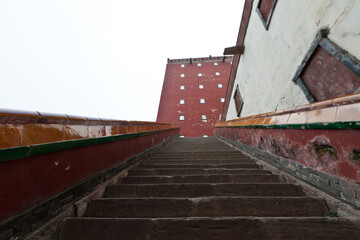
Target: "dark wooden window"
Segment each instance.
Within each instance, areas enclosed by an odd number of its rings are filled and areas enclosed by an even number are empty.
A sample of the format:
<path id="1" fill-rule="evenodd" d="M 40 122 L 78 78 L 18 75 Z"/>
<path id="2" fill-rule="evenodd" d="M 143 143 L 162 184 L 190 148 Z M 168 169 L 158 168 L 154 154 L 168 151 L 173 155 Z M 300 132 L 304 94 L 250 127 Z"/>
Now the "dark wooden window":
<path id="1" fill-rule="evenodd" d="M 261 20 L 263 23 L 266 30 L 268 29 L 270 22 L 277 0 L 259 0 L 258 6 L 257 7 L 257 11 L 259 15 Z"/>
<path id="2" fill-rule="evenodd" d="M 322 30 L 317 36 L 310 49 L 306 55 L 295 76 L 293 81 L 297 82 L 305 94 L 309 102 L 321 101 L 334 98 L 352 94 L 358 92 L 360 88 L 360 61 L 355 58 L 331 41 L 326 37 L 327 33 Z"/>
<path id="3" fill-rule="evenodd" d="M 243 100 L 240 93 L 239 87 L 237 84 L 236 90 L 234 96 L 235 105 L 237 114 L 237 117 L 239 117 L 242 109 L 243 104 Z"/>

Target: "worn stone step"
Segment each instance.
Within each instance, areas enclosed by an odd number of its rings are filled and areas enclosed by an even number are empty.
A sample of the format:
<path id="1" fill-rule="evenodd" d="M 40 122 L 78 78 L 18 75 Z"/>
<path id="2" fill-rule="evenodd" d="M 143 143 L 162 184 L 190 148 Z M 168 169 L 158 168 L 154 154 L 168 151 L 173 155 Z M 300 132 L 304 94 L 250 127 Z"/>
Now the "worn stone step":
<path id="1" fill-rule="evenodd" d="M 258 183 L 252 184 L 238 184 L 234 183 L 228 184 L 208 184 L 191 183 L 187 184 L 140 184 L 136 185 L 132 184 L 121 184 L 109 186 L 106 190 L 104 197 L 110 198 L 125 197 L 195 197 L 218 196 L 304 196 L 303 190 L 299 187 L 291 184 Z"/>
<path id="2" fill-rule="evenodd" d="M 167 161 L 178 161 L 191 160 L 189 161 L 196 160 L 200 160 L 204 161 L 213 160 L 235 160 L 239 162 L 243 162 L 250 161 L 254 162 L 255 161 L 248 158 L 240 157 L 218 157 L 212 156 L 210 157 L 162 157 L 155 157 L 147 158 L 147 160 Z"/>
<path id="3" fill-rule="evenodd" d="M 202 158 L 207 157 L 211 157 L 215 158 L 224 157 L 243 158 L 250 158 L 240 153 L 216 153 L 212 152 L 206 153 L 185 153 L 179 152 L 181 153 L 173 153 L 175 154 L 165 153 L 164 154 L 158 153 L 153 155 L 150 157 L 167 158 L 172 158 L 191 157 L 200 157 Z"/>
<path id="4" fill-rule="evenodd" d="M 144 169 L 132 170 L 128 172 L 128 176 L 139 176 L 160 175 L 165 175 L 169 176 L 174 175 L 195 175 L 208 174 L 206 175 L 213 174 L 260 174 L 258 175 L 265 174 L 270 174 L 271 172 L 267 170 L 251 169 L 229 169 L 223 168 L 219 169 L 207 168 L 209 169 L 201 168 L 171 168 L 169 169 Z"/>
<path id="5" fill-rule="evenodd" d="M 168 157 L 187 156 L 215 156 L 219 157 L 224 156 L 228 156 L 245 157 L 249 157 L 238 151 L 223 151 L 221 152 L 217 151 L 199 152 L 194 152 L 190 151 L 186 152 L 171 152 L 165 151 L 167 152 L 159 152 L 153 155 L 155 156 L 164 157 Z"/>
<path id="6" fill-rule="evenodd" d="M 221 153 L 217 152 L 206 152 L 208 153 L 202 152 L 190 152 L 184 153 L 185 152 L 169 153 L 168 152 L 164 153 L 159 152 L 151 156 L 152 157 L 166 158 L 167 157 L 171 158 L 188 157 L 234 157 L 243 158 L 247 157 L 248 159 L 248 156 L 241 154 L 243 153 L 237 152 L 225 152 Z"/>
<path id="7" fill-rule="evenodd" d="M 205 174 L 201 175 L 193 175 L 171 176 L 130 176 L 120 179 L 119 183 L 132 184 L 142 184 L 147 183 L 151 184 L 160 183 L 275 183 L 284 182 L 284 178 L 277 175 L 269 174 L 260 175 L 254 174 L 244 175 L 226 174 L 220 174 L 208 175 Z"/>
<path id="8" fill-rule="evenodd" d="M 139 165 L 137 169 L 164 169 L 177 168 L 188 168 L 186 169 L 195 168 L 208 168 L 206 169 L 213 168 L 217 169 L 215 168 L 237 169 L 241 168 L 254 169 L 259 169 L 260 167 L 259 165 L 255 164 L 205 164 L 183 164 L 179 163 L 169 164 L 160 164 L 162 163 L 154 164 L 147 164 L 145 161 L 143 164 Z"/>
<path id="9" fill-rule="evenodd" d="M 257 163 L 254 160 L 250 159 L 243 160 L 233 159 L 226 159 L 222 160 L 218 159 L 202 159 L 204 160 L 198 159 L 184 159 L 180 160 L 178 159 L 174 160 L 170 159 L 162 159 L 164 160 L 158 159 L 159 160 L 153 159 L 147 159 L 142 162 L 145 164 L 173 164 L 177 163 L 182 164 L 238 164 L 236 163 L 243 164 L 253 164 Z"/>
<path id="10" fill-rule="evenodd" d="M 121 217 L 125 218 L 168 217 L 190 217 L 249 216 L 276 217 L 284 217 L 297 216 L 301 217 L 308 216 L 324 216 L 328 215 L 328 208 L 323 199 L 308 198 L 300 197 L 201 197 L 199 198 L 114 198 L 96 199 L 90 202 L 86 212 L 86 216 L 93 217 Z"/>
<path id="11" fill-rule="evenodd" d="M 165 160 L 179 161 L 186 160 L 236 160 L 241 162 L 242 161 L 246 161 L 250 158 L 240 157 L 223 157 L 225 156 L 218 157 L 214 156 L 204 157 L 183 157 L 179 156 L 177 157 L 153 157 L 146 159 L 149 160 L 156 160 L 160 161 Z"/>
<path id="12" fill-rule="evenodd" d="M 165 240 L 228 240 L 278 240 L 311 239 L 358 240 L 360 233 L 359 228 L 354 225 L 350 220 L 337 218 L 252 218 L 232 217 L 234 218 L 167 218 L 151 219 L 147 218 L 143 219 L 105 218 L 69 218 L 64 222 L 60 236 L 60 240 L 96 240 L 100 239 L 109 240 L 144 240 L 148 239 Z"/>
<path id="13" fill-rule="evenodd" d="M 208 154 L 183 154 L 180 153 L 176 154 L 162 154 L 156 154 L 149 157 L 152 158 L 177 158 L 175 159 L 184 158 L 250 158 L 247 156 L 245 156 L 241 154 L 216 154 L 212 153 Z"/>
<path id="14" fill-rule="evenodd" d="M 216 151 L 216 154 L 237 153 L 239 153 L 239 151 L 237 151 L 231 148 L 230 149 L 226 148 L 218 148 L 220 149 L 214 148 L 205 148 L 201 149 L 195 148 L 172 148 L 174 149 L 168 148 L 170 149 L 166 149 L 166 152 L 160 152 L 158 153 L 174 154 L 178 153 L 185 154 L 190 154 L 194 153 L 203 154 L 215 153 Z"/>

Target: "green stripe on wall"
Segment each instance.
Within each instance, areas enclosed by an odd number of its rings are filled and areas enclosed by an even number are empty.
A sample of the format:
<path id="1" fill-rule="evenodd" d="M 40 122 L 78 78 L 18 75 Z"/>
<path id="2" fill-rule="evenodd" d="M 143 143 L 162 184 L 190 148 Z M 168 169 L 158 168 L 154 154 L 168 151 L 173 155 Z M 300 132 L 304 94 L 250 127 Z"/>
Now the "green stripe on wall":
<path id="1" fill-rule="evenodd" d="M 24 146 L 12 148 L 2 149 L 0 151 L 0 162 L 1 162 L 35 156 L 53 152 L 61 151 L 76 148 L 98 144 L 107 143 L 122 140 L 138 137 L 145 136 L 153 134 L 168 131 L 176 128 L 172 128 L 168 129 L 153 131 L 149 131 L 145 132 L 124 134 L 94 138 L 81 139 L 66 141 L 55 142 L 35 145 L 29 146 Z"/>

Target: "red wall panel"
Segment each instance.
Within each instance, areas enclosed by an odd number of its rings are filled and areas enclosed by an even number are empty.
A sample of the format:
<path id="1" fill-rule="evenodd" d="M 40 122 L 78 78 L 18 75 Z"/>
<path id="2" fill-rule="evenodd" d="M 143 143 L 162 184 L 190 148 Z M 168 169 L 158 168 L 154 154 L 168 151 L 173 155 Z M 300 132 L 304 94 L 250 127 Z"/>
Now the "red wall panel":
<path id="1" fill-rule="evenodd" d="M 320 46 L 318 46 L 312 56 L 301 76 L 301 78 L 304 82 L 306 86 L 312 94 L 316 101 L 321 101 L 347 95 L 352 94 L 360 87 L 360 77 L 356 75 L 353 71 L 333 56 L 325 49 Z"/>

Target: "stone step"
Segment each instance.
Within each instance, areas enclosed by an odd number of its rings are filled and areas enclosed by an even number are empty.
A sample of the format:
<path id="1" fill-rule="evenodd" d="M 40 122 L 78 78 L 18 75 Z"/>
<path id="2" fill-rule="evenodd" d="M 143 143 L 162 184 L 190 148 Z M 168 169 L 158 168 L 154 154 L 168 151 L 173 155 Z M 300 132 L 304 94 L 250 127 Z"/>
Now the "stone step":
<path id="1" fill-rule="evenodd" d="M 126 184 L 143 184 L 150 183 L 148 184 L 163 183 L 275 183 L 284 182 L 284 178 L 280 176 L 271 174 L 258 175 L 256 174 L 242 175 L 228 174 L 208 175 L 204 174 L 202 175 L 193 175 L 171 176 L 129 176 L 121 179 L 120 182 Z"/>
<path id="2" fill-rule="evenodd" d="M 188 160 L 204 160 L 202 161 L 211 160 L 237 160 L 238 162 L 247 161 L 251 160 L 251 159 L 244 157 L 229 157 L 223 156 L 219 157 L 213 156 L 205 157 L 198 157 L 194 156 L 184 157 L 179 156 L 177 157 L 151 157 L 146 159 L 149 160 L 156 160 L 160 161 L 165 160 L 179 161 Z M 252 161 L 254 161 L 253 159 Z"/>
<path id="3" fill-rule="evenodd" d="M 265 183 L 259 184 L 237 184 L 233 183 L 229 184 L 208 184 L 190 183 L 188 184 L 140 184 L 136 185 L 132 184 L 121 184 L 109 186 L 106 190 L 104 197 L 108 198 L 131 197 L 196 197 L 219 196 L 304 196 L 303 190 L 299 187 L 291 184 L 278 184 L 270 183 L 272 184 Z"/>
<path id="4" fill-rule="evenodd" d="M 157 153 L 175 154 L 177 153 L 186 154 L 190 154 L 194 153 L 205 154 L 213 153 L 217 154 L 224 153 L 235 153 L 239 154 L 239 151 L 237 151 L 232 148 L 214 148 L 208 147 L 210 148 L 201 148 L 203 149 L 195 148 L 170 148 L 166 149 L 166 153 L 165 151 L 161 152 L 161 151 Z"/>
<path id="5" fill-rule="evenodd" d="M 167 153 L 169 152 L 163 153 L 159 152 L 151 156 L 152 157 L 166 158 L 167 157 L 172 158 L 191 157 L 233 157 L 244 158 L 248 158 L 250 157 L 246 156 L 239 152 L 215 152 L 206 152 L 208 153 L 202 152 L 191 152 L 185 153 L 181 152 L 175 153 Z"/>
<path id="6" fill-rule="evenodd" d="M 241 152 L 233 149 L 230 151 L 218 151 L 214 149 L 207 151 L 197 151 L 199 150 L 193 151 L 195 150 L 190 151 L 172 152 L 167 150 L 162 152 L 158 152 L 153 155 L 165 156 L 169 156 L 186 155 L 195 155 L 199 156 L 206 155 L 214 155 L 218 156 L 227 155 L 242 156 L 246 156 Z"/>
<path id="7" fill-rule="evenodd" d="M 238 164 L 236 163 L 243 164 L 253 164 L 257 163 L 254 160 L 250 159 L 243 160 L 235 159 L 223 159 L 225 160 L 217 159 L 202 159 L 204 160 L 198 159 L 184 159 L 180 160 L 164 159 L 163 160 L 159 159 L 158 160 L 154 159 L 147 159 L 143 161 L 143 164 Z"/>
<path id="8" fill-rule="evenodd" d="M 100 239 L 143 240 L 149 239 L 164 240 L 228 240 L 276 240 L 311 239 L 354 240 L 359 239 L 360 231 L 350 220 L 346 219 L 321 217 L 311 218 L 253 218 L 234 217 L 230 218 L 140 218 L 67 218 L 63 224 L 59 240 L 96 240 Z"/>
<path id="9" fill-rule="evenodd" d="M 171 164 L 160 164 L 162 163 L 154 164 L 147 164 L 145 161 L 143 164 L 139 165 L 137 169 L 159 169 L 188 168 L 186 169 L 195 168 L 204 168 L 208 169 L 211 168 L 218 169 L 216 168 L 237 169 L 241 168 L 254 169 L 259 169 L 260 167 L 259 165 L 255 164 L 175 164 L 177 163 Z"/>
<path id="10" fill-rule="evenodd" d="M 327 216 L 329 210 L 323 199 L 308 198 L 300 197 L 202 197 L 200 198 L 109 198 L 92 200 L 89 205 L 86 212 L 86 217 L 118 217 L 127 218 L 178 217 L 217 217 L 244 216 L 279 217 L 285 217 L 296 216 L 300 217 L 311 216 Z"/>
<path id="11" fill-rule="evenodd" d="M 202 168 L 171 168 L 167 169 L 144 169 L 132 170 L 128 172 L 128 176 L 141 176 L 158 175 L 156 176 L 164 175 L 168 176 L 183 175 L 197 175 L 208 174 L 206 175 L 213 174 L 244 174 L 242 175 L 251 174 L 270 174 L 271 172 L 267 170 L 251 169 L 230 169 L 222 168 L 216 169 L 210 168 L 206 169 Z"/>

